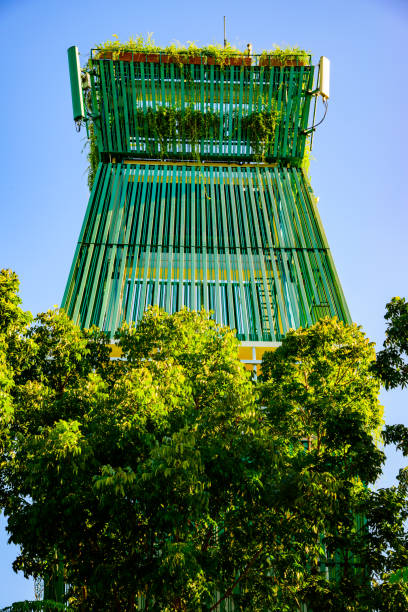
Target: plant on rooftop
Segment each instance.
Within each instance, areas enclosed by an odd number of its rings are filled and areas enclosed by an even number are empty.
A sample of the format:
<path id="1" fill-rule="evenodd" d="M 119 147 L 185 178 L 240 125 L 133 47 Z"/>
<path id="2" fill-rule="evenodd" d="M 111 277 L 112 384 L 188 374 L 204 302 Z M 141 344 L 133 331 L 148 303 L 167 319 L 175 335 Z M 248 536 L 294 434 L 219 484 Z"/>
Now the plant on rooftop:
<path id="1" fill-rule="evenodd" d="M 261 66 L 267 66 L 304 65 L 308 65 L 310 61 L 310 54 L 304 50 L 297 47 L 290 47 L 282 48 L 275 46 L 274 50 L 263 50 L 259 62 Z"/>
<path id="2" fill-rule="evenodd" d="M 219 44 L 214 44 L 203 47 L 198 47 L 194 42 L 189 42 L 187 46 L 177 43 L 173 43 L 164 47 L 157 46 L 154 42 L 150 33 L 145 40 L 142 35 L 132 38 L 126 43 L 122 43 L 118 40 L 116 34 L 114 40 L 109 40 L 104 43 L 99 44 L 95 47 L 97 51 L 96 59 L 120 59 L 131 60 L 133 55 L 133 59 L 138 60 L 142 60 L 137 56 L 141 54 L 145 55 L 148 61 L 159 61 L 159 53 L 161 56 L 161 60 L 166 63 L 170 62 L 182 64 L 195 59 L 202 58 L 206 59 L 208 63 L 222 66 L 231 65 L 251 65 L 251 58 L 247 54 L 229 43 L 224 47 Z"/>

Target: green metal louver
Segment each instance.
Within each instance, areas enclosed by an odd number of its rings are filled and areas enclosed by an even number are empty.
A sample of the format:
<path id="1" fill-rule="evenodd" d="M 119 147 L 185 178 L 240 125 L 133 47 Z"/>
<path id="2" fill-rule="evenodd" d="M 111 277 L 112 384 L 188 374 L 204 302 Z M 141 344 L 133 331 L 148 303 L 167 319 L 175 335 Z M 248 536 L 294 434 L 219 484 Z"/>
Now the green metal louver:
<path id="1" fill-rule="evenodd" d="M 262 151 L 264 160 L 300 161 L 304 153 L 306 134 L 314 72 L 314 66 L 269 67 L 257 66 L 226 66 L 132 62 L 93 59 L 92 64 L 92 111 L 98 118 L 95 123 L 100 152 L 140 158 L 198 159 L 230 161 L 255 159 L 259 156 L 254 145 L 257 135 L 251 127 L 261 112 L 266 118 L 272 113 L 278 120 Z M 184 128 L 190 123 L 187 115 L 192 112 L 200 116 L 200 137 L 192 143 L 191 133 Z M 170 123 L 163 126 L 163 117 Z M 159 122 L 162 130 L 156 128 Z"/>
<path id="2" fill-rule="evenodd" d="M 310 106 L 314 90 L 314 67 L 309 65 L 275 66 L 249 65 L 216 65 L 154 61 L 126 61 L 101 58 L 89 60 L 90 89 L 84 93 L 86 121 L 92 121 L 100 161 L 62 304 L 74 321 L 84 327 L 95 324 L 111 334 L 124 322 L 139 321 L 148 305 L 158 305 L 170 312 L 183 308 L 212 310 L 217 321 L 237 330 L 238 337 L 244 341 L 279 342 L 291 327 L 309 326 L 323 316 L 336 316 L 345 321 L 351 320 L 318 215 L 310 185 L 300 167 L 307 136 Z"/>
<path id="3" fill-rule="evenodd" d="M 148 305 L 158 305 L 173 313 L 184 306 L 193 309 L 212 309 L 217 321 L 237 330 L 240 340 L 279 341 L 289 328 L 310 325 L 323 316 L 337 316 L 344 321 L 350 319 L 323 232 L 316 213 L 313 195 L 301 170 L 276 167 L 178 165 L 131 163 L 125 164 L 100 164 L 97 177 L 86 215 L 63 304 L 74 321 L 85 327 L 95 324 L 112 333 L 124 321 L 138 321 Z"/>

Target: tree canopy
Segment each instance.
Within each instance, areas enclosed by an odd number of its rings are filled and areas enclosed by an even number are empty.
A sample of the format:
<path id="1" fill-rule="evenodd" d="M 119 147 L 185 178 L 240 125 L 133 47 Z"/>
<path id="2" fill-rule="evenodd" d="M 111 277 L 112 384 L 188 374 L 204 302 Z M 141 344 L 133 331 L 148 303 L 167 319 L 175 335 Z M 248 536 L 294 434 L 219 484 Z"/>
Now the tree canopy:
<path id="1" fill-rule="evenodd" d="M 58 595 L 54 578 L 59 575 L 68 587 L 68 598 L 71 609 L 88 610 L 211 611 L 233 600 L 236 611 L 298 611 L 302 603 L 315 610 L 407 610 L 407 586 L 398 571 L 407 566 L 404 522 L 407 517 L 406 483 L 402 477 L 395 488 L 372 491 L 369 487 L 381 471 L 384 455 L 376 443 L 382 424 L 382 410 L 378 400 L 379 382 L 373 370 L 374 348 L 359 328 L 326 318 L 307 330 L 291 331 L 278 349 L 264 355 L 261 380 L 255 383 L 238 358 L 238 342 L 233 332 L 215 323 L 207 313 L 184 310 L 171 315 L 151 308 L 136 327 L 123 326 L 115 335 L 123 356 L 112 361 L 108 338 L 97 329 L 79 330 L 62 310 L 47 311 L 33 320 L 19 309 L 16 277 L 7 271 L 0 274 L 0 360 L 1 441 L 0 502 L 7 517 L 10 540 L 22 548 L 13 566 L 27 575 L 43 575 L 49 600 Z M 407 450 L 404 429 L 389 431 L 387 441 Z"/>
<path id="2" fill-rule="evenodd" d="M 386 311 L 385 318 L 387 322 L 386 336 L 382 350 L 378 354 L 374 369 L 387 389 L 393 389 L 400 386 L 403 388 L 407 386 L 408 382 L 408 303 L 405 298 L 395 297 L 386 305 Z"/>

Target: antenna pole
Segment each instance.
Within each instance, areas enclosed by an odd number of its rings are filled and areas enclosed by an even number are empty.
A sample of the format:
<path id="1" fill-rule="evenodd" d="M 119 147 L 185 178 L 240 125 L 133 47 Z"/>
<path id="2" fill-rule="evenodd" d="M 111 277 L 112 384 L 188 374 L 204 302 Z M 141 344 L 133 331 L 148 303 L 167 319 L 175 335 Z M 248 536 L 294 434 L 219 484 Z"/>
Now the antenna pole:
<path id="1" fill-rule="evenodd" d="M 223 17 L 224 23 L 224 47 L 225 49 L 227 45 L 226 34 L 226 18 L 225 16 Z"/>

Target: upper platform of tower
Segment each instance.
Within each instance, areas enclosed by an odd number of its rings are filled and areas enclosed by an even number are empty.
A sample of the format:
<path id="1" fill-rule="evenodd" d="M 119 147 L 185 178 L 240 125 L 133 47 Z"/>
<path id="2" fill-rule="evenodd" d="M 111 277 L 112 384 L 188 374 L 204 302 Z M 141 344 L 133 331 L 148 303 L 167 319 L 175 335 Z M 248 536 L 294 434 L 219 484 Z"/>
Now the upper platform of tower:
<path id="1" fill-rule="evenodd" d="M 149 47 L 141 50 L 135 45 L 121 45 L 116 42 L 91 50 L 90 59 L 81 71 L 77 47 L 68 49 L 74 116 L 78 123 L 84 121 L 90 130 L 100 158 L 114 156 L 118 159 L 146 159 L 270 163 L 283 163 L 296 166 L 301 164 L 310 130 L 309 121 L 312 100 L 317 98 L 320 67 L 312 66 L 310 55 L 298 49 L 250 54 L 251 49 L 241 52 L 229 46 L 224 48 L 213 46 L 204 48 L 190 47 L 186 49 Z"/>

